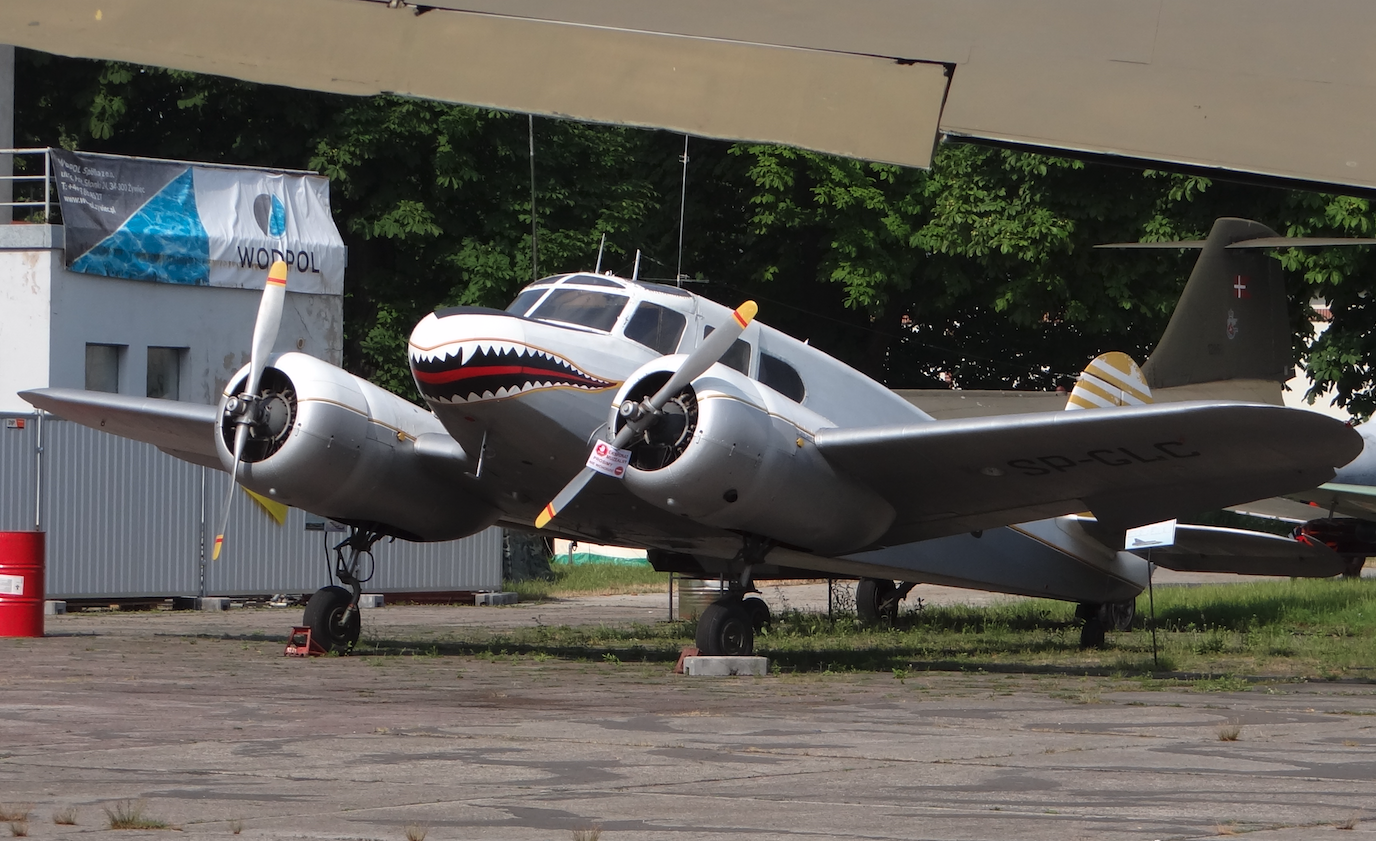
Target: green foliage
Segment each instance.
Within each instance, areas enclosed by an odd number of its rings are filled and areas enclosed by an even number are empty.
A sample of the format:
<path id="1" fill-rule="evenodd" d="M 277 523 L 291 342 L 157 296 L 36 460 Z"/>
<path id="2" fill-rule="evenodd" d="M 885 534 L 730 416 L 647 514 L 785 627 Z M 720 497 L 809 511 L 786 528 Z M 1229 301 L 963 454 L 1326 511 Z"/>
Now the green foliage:
<path id="1" fill-rule="evenodd" d="M 602 563 L 591 563 L 568 565 L 555 558 L 551 566 L 553 578 L 549 580 L 506 581 L 504 587 L 519 594 L 521 601 L 534 601 L 562 596 L 644 592 L 667 592 L 668 575 L 645 565 Z"/>

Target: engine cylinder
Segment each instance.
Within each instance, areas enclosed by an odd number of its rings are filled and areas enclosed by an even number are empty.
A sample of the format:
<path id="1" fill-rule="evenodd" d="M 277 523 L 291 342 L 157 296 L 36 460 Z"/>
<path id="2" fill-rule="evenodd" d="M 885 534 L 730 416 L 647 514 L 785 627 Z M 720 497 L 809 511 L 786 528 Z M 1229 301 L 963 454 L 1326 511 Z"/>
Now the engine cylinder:
<path id="1" fill-rule="evenodd" d="M 327 363 L 303 354 L 287 353 L 270 360 L 262 382 L 269 415 L 251 440 L 238 474 L 243 486 L 286 504 L 341 521 L 370 525 L 397 536 L 421 540 L 448 540 L 475 533 L 497 521 L 498 510 L 469 493 L 459 477 L 465 456 L 457 444 L 442 450 L 416 442 L 422 436 L 449 436 L 433 415 L 403 399 Z M 221 462 L 228 468 L 232 463 L 233 423 L 225 422 L 216 440 Z M 222 410 L 234 391 L 231 387 L 221 399 Z M 239 387 L 243 380 L 243 370 L 230 381 Z"/>
<path id="2" fill-rule="evenodd" d="M 659 507 L 712 526 L 756 534 L 821 554 L 837 554 L 869 546 L 887 530 L 895 515 L 890 504 L 867 487 L 836 471 L 812 444 L 812 430 L 833 425 L 820 416 L 719 364 L 692 384 L 690 391 L 694 428 L 686 444 L 670 449 L 671 458 L 664 458 L 663 442 L 675 436 L 632 442 L 632 460 L 624 481 L 633 494 Z M 628 380 L 616 402 L 652 390 L 643 384 L 664 380 L 662 373 L 675 364 L 669 358 L 652 362 Z M 640 458 L 637 450 L 658 444 L 651 459 Z M 646 468 L 661 461 L 664 466 Z"/>

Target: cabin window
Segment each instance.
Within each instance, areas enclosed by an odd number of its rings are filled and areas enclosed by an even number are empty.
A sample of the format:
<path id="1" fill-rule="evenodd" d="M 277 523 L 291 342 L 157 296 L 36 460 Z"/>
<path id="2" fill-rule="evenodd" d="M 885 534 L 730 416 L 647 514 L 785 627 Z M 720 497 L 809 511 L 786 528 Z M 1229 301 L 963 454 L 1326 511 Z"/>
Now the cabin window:
<path id="1" fill-rule="evenodd" d="M 578 325 L 609 333 L 629 300 L 626 296 L 591 290 L 570 289 L 560 288 L 553 292 L 536 308 L 531 317 L 538 319 Z"/>
<path id="2" fill-rule="evenodd" d="M 647 301 L 641 303 L 632 316 L 625 330 L 626 337 L 648 347 L 662 355 L 674 353 L 677 349 L 686 325 L 686 319 L 684 315 L 674 310 Z"/>
<path id="3" fill-rule="evenodd" d="M 589 274 L 568 276 L 562 283 L 601 287 L 625 288 L 623 283 L 599 275 Z"/>
<path id="4" fill-rule="evenodd" d="M 737 339 L 721 358 L 720 363 L 749 376 L 749 365 L 751 353 L 751 345 L 743 339 Z M 704 341 L 716 329 L 708 324 L 704 329 Z"/>
<path id="5" fill-rule="evenodd" d="M 530 308 L 547 290 L 541 289 L 530 288 L 521 292 L 511 304 L 506 308 L 506 312 L 512 313 L 518 315 L 525 315 Z"/>
<path id="6" fill-rule="evenodd" d="M 758 381 L 795 402 L 802 403 L 805 396 L 805 387 L 801 377 L 794 367 L 780 358 L 762 352 L 760 356 Z"/>

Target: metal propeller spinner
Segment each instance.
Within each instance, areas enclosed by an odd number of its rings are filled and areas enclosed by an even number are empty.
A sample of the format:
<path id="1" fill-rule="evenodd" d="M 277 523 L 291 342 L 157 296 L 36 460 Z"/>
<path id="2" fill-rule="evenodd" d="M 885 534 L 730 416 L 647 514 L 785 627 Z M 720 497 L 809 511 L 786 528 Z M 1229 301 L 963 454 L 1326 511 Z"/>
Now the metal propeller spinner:
<path id="1" fill-rule="evenodd" d="M 249 375 L 242 393 L 229 399 L 225 407 L 226 416 L 236 425 L 230 479 L 220 527 L 213 543 L 212 560 L 218 560 L 222 550 L 238 479 L 238 473 L 252 426 L 260 420 L 262 402 L 258 393 L 267 358 L 275 343 L 279 328 L 286 290 L 287 264 L 279 259 L 271 266 L 260 303 L 252 341 Z"/>
<path id="2" fill-rule="evenodd" d="M 614 449 L 624 449 L 635 439 L 660 420 L 663 407 L 687 385 L 704 373 L 730 349 L 756 315 L 758 308 L 754 301 L 747 301 L 734 311 L 732 320 L 722 327 L 713 331 L 683 362 L 666 383 L 650 397 L 638 403 L 628 400 L 619 407 L 618 411 L 625 423 L 610 443 Z M 597 471 L 585 466 L 538 515 L 535 522 L 536 528 L 543 528 L 579 494 Z"/>

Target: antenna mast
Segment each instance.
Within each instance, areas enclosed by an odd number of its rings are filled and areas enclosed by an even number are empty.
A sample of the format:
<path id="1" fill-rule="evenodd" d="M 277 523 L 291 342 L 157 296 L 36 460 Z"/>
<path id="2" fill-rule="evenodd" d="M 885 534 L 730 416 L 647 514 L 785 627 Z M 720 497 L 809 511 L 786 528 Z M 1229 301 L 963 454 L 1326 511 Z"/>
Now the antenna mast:
<path id="1" fill-rule="evenodd" d="M 683 280 L 682 265 L 684 234 L 684 222 L 686 203 L 686 177 L 689 158 L 688 150 L 689 142 L 689 136 L 684 134 L 684 149 L 681 159 L 683 165 L 681 187 L 680 223 L 679 230 L 678 259 L 675 281 L 677 286 L 681 288 Z"/>
<path id="2" fill-rule="evenodd" d="M 605 231 L 601 236 L 594 274 L 601 274 L 600 269 L 602 261 L 606 238 Z"/>

